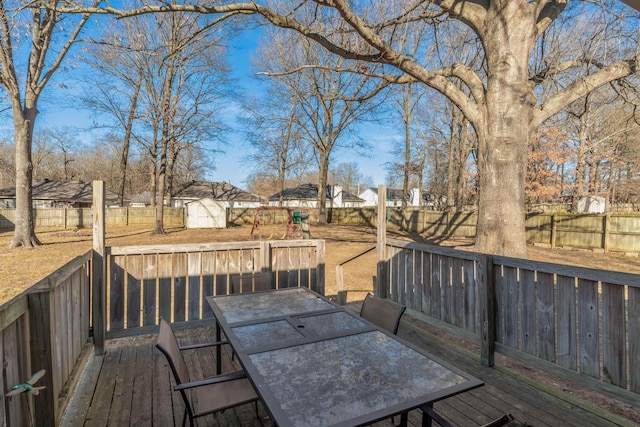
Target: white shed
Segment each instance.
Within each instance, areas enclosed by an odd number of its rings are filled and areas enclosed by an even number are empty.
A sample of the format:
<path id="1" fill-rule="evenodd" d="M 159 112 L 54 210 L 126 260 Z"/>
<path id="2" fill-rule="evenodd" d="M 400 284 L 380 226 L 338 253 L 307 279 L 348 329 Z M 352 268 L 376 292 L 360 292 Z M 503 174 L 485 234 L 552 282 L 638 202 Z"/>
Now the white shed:
<path id="1" fill-rule="evenodd" d="M 601 196 L 585 196 L 578 201 L 578 213 L 604 213 L 606 209 L 606 199 Z"/>
<path id="2" fill-rule="evenodd" d="M 226 228 L 226 219 L 227 215 L 225 206 L 221 203 L 210 198 L 205 198 L 190 202 L 185 204 L 186 210 L 186 224 L 187 228 Z"/>

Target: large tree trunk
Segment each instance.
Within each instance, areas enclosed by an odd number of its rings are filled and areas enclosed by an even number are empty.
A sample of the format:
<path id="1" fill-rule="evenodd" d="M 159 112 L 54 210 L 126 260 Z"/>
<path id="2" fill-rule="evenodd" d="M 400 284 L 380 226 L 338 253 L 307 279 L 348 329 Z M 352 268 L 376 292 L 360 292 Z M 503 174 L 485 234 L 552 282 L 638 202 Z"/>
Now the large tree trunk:
<path id="1" fill-rule="evenodd" d="M 318 217 L 318 222 L 321 224 L 327 224 L 327 210 L 326 206 L 327 184 L 328 169 L 329 161 L 328 157 L 326 153 L 319 152 L 320 161 L 319 162 L 319 167 L 318 171 L 319 173 L 318 180 L 319 178 L 318 189 L 318 208 L 319 212 Z"/>
<path id="2" fill-rule="evenodd" d="M 486 253 L 501 254 L 526 258 L 527 252 L 525 229 L 525 196 L 524 192 L 527 161 L 527 147 L 535 98 L 528 83 L 528 60 L 534 37 L 535 27 L 530 14 L 522 10 L 529 7 L 528 3 L 502 1 L 492 5 L 486 18 L 487 25 L 480 30 L 486 54 L 488 75 L 484 121 L 477 127 L 479 142 L 478 174 L 480 191 L 478 205 L 478 216 L 476 250 Z"/>
<path id="3" fill-rule="evenodd" d="M 16 206 L 15 231 L 9 247 L 33 247 L 41 244 L 34 232 L 34 222 L 32 192 L 32 176 L 33 170 L 31 150 L 34 124 L 37 114 L 37 108 L 25 108 L 24 113 L 18 105 L 13 107 L 14 127 L 15 155 L 16 179 Z"/>

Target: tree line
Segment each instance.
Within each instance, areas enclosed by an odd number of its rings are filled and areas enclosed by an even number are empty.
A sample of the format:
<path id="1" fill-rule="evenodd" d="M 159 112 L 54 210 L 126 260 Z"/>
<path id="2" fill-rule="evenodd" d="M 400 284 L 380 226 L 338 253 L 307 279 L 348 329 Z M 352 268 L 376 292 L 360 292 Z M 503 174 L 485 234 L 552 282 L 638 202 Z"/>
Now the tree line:
<path id="1" fill-rule="evenodd" d="M 370 144 L 358 136 L 357 127 L 375 119 L 397 130 L 394 148 L 396 161 L 386 165 L 389 185 L 420 188 L 445 198 L 452 211 L 472 202 L 479 210 L 477 251 L 525 256 L 524 215 L 528 204 L 561 198 L 574 202 L 583 194 L 603 194 L 618 198 L 631 198 L 638 178 L 636 155 L 638 118 L 637 105 L 638 12 L 616 1 L 530 0 L 349 2 L 332 0 L 272 3 L 143 4 L 121 9 L 86 3 L 52 3 L 0 10 L 6 23 L 18 22 L 25 15 L 34 23 L 30 59 L 50 48 L 62 59 L 75 43 L 89 16 L 117 16 L 104 32 L 90 31 L 83 44 L 83 63 L 102 75 L 84 101 L 110 119 L 113 141 L 118 141 L 118 192 L 124 197 L 130 159 L 142 162 L 155 195 L 169 195 L 182 178 L 200 174 L 215 158 L 215 152 L 224 148 L 225 130 L 217 112 L 228 99 L 238 99 L 238 92 L 229 78 L 223 55 L 229 38 L 251 25 L 264 28 L 252 70 L 268 87 L 265 97 L 243 96 L 241 122 L 247 144 L 246 161 L 255 166 L 252 185 L 263 185 L 268 179 L 277 190 L 312 173 L 321 187 L 337 177 L 331 171 L 339 150 L 353 150 L 361 156 L 373 155 Z M 3 26 L 2 82 L 13 105 L 16 186 L 23 211 L 33 170 L 30 155 L 38 94 L 16 98 L 11 81 L 11 25 Z M 23 66 L 25 88 L 42 90 L 62 61 L 35 61 Z M 28 218 L 17 226 L 13 245 L 38 244 Z M 30 113 L 24 133 L 14 117 Z M 162 232 L 162 203 L 158 203 L 157 232 Z M 324 206 L 325 192 L 319 192 L 320 206 Z"/>

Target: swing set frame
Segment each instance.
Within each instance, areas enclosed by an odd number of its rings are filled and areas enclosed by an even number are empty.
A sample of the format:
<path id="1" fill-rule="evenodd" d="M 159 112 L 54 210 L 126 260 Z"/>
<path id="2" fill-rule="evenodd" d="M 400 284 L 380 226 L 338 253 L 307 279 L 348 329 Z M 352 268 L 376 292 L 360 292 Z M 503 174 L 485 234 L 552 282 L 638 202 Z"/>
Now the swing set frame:
<path id="1" fill-rule="evenodd" d="M 262 228 L 262 225 L 260 221 L 260 214 L 264 211 L 287 211 L 287 220 L 286 227 L 283 234 L 279 239 L 282 240 L 290 240 L 306 238 L 310 238 L 310 232 L 308 223 L 309 213 L 308 209 L 303 209 L 287 207 L 258 207 L 255 212 L 252 229 L 250 235 L 252 238 L 256 233 L 259 239 L 263 241 L 261 232 Z M 303 223 L 302 213 L 306 213 L 306 219 Z M 269 240 L 273 238 L 273 232 L 271 235 L 264 240 Z M 305 237 L 306 233 L 309 237 Z M 304 226 L 304 225 L 306 225 L 306 231 Z"/>

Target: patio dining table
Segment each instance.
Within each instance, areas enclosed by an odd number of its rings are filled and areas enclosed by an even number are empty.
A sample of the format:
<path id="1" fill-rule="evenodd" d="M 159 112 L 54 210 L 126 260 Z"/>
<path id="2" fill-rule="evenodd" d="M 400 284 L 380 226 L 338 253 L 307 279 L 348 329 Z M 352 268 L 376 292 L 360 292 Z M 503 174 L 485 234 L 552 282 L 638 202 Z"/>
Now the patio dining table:
<path id="1" fill-rule="evenodd" d="M 407 422 L 407 411 L 418 408 L 483 385 L 481 381 L 401 339 L 382 330 L 351 312 L 306 288 L 289 288 L 269 291 L 209 297 L 208 301 L 216 318 L 216 332 L 218 341 L 224 332 L 272 419 L 279 426 L 351 426 L 367 424 L 400 414 L 402 424 Z M 430 417 L 423 415 L 423 425 L 430 425 Z"/>

